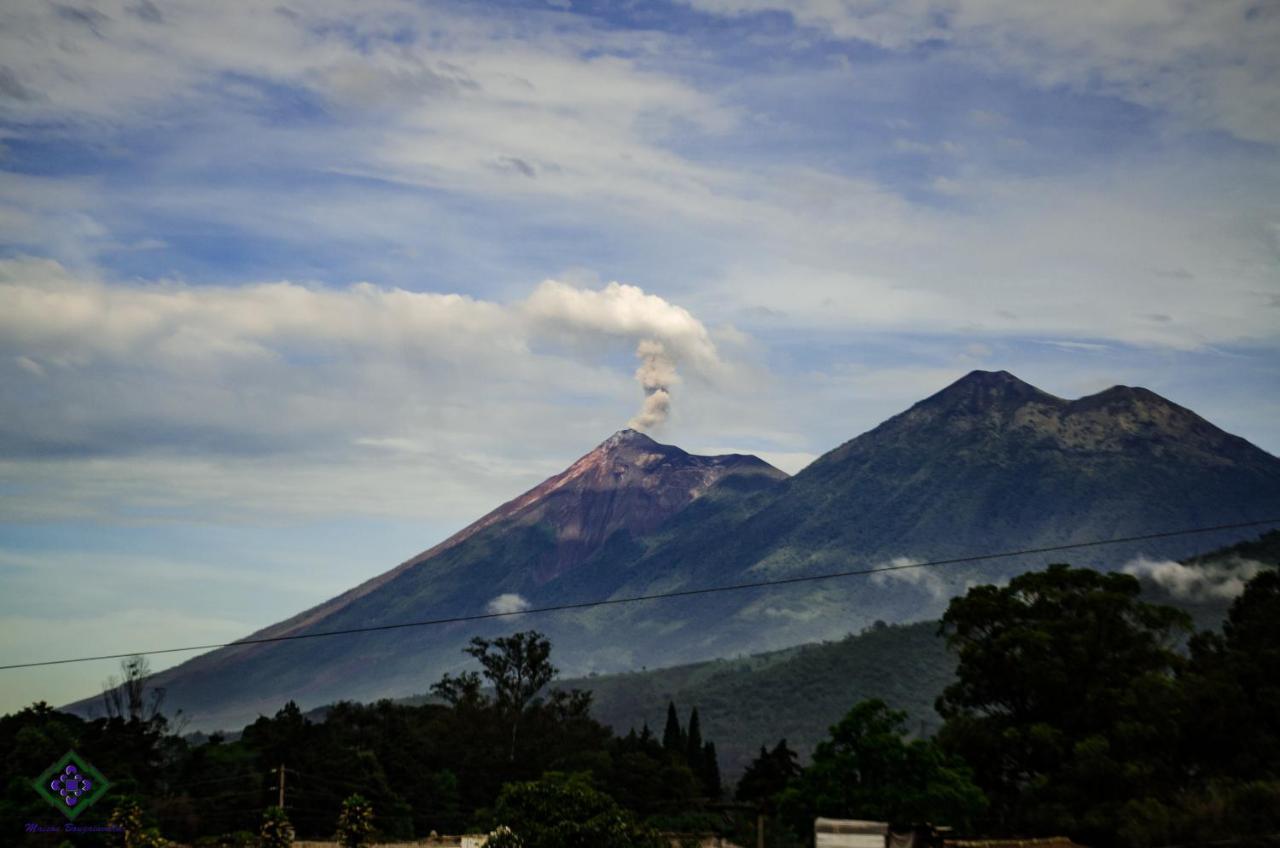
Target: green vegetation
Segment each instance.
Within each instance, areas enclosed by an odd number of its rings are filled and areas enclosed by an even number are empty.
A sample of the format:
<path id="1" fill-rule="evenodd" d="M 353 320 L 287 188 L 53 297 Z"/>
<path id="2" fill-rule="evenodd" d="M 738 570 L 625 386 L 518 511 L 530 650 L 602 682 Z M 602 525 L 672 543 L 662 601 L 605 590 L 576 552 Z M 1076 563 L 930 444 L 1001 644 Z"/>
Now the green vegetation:
<path id="1" fill-rule="evenodd" d="M 1233 604 L 1221 634 L 1201 633 L 1190 641 L 1190 653 L 1179 651 L 1190 620 L 1183 611 L 1144 602 L 1135 577 L 1058 565 L 1018 577 L 1005 587 L 981 586 L 952 601 L 941 626 L 958 659 L 957 675 L 937 704 L 946 721 L 936 740 L 908 740 L 902 714 L 873 699 L 856 705 L 816 750 L 812 763 L 778 789 L 778 773 L 787 771 L 786 746 L 760 755 L 745 774 L 737 795 L 780 810 L 793 838 L 802 837 L 815 815 L 949 823 L 983 835 L 1038 836 L 1065 834 L 1090 846 L 1151 846 L 1265 836 L 1280 828 L 1280 571 L 1263 571 Z"/>
<path id="2" fill-rule="evenodd" d="M 907 625 L 876 625 L 837 641 L 813 644 L 760 655 L 626 674 L 574 679 L 565 684 L 592 692 L 592 714 L 610 727 L 626 729 L 646 723 L 658 728 L 668 701 L 697 705 L 703 734 L 715 740 L 720 764 L 730 781 L 741 775 L 763 743 L 771 745 L 783 736 L 806 757 L 822 738 L 824 729 L 835 723 L 859 700 L 876 697 L 907 713 L 908 726 L 917 736 L 935 732 L 941 724 L 933 703 L 954 676 L 955 660 L 938 634 L 936 621 Z"/>
<path id="3" fill-rule="evenodd" d="M 801 831 L 811 826 L 815 815 L 897 822 L 941 821 L 967 830 L 988 804 L 983 793 L 973 782 L 972 772 L 963 760 L 943 752 L 933 740 L 906 740 L 905 713 L 889 709 L 882 701 L 872 699 L 857 704 L 831 731 L 831 738 L 818 745 L 811 762 L 778 798 L 784 815 Z"/>
<path id="4" fill-rule="evenodd" d="M 1129 799 L 1166 795 L 1178 787 L 1184 769 L 1169 741 L 1179 737 L 1178 677 L 1185 661 L 1174 649 L 1190 628 L 1190 618 L 1177 609 L 1141 602 L 1139 582 L 1133 577 L 1054 565 L 1045 571 L 1022 575 L 1003 587 L 982 586 L 953 601 L 943 619 L 944 633 L 959 657 L 957 681 L 947 688 L 937 706 L 946 720 L 940 739 L 944 746 L 972 763 L 993 804 L 989 825 L 1010 833 L 1035 828 L 1082 835 L 1087 845 L 1101 844 L 1114 829 L 1119 809 Z"/>
<path id="5" fill-rule="evenodd" d="M 271 844 L 286 844 L 293 828 L 301 839 L 340 839 L 346 844 L 472 831 L 504 822 L 493 817 L 521 811 L 520 827 L 534 821 L 537 799 L 567 792 L 611 823 L 620 809 L 627 840 L 656 827 L 705 827 L 720 820 L 706 809 L 721 794 L 713 742 L 704 738 L 696 717 L 683 727 L 677 715 L 668 749 L 645 729 L 619 737 L 590 717 L 590 695 L 582 691 L 546 688 L 555 676 L 549 641 L 534 631 L 493 640 L 476 639 L 469 651 L 482 670 L 443 677 L 435 687 L 439 702 L 410 705 L 384 701 L 370 705 L 342 703 L 330 707 L 323 722 L 312 722 L 293 702 L 247 726 L 234 742 L 217 735 L 197 745 L 170 734 L 163 715 L 125 709 L 122 716 L 86 721 L 39 704 L 0 719 L 0 753 L 6 763 L 0 810 L 5 827 L 48 819 L 48 808 L 30 787 L 30 777 L 72 747 L 108 774 L 113 785 L 103 807 L 119 806 L 115 817 L 136 845 L 161 844 L 158 836 L 205 845 L 256 844 L 255 832 Z M 544 782 L 552 772 L 571 776 L 563 786 Z M 273 809 L 279 794 L 283 764 L 284 810 Z M 539 838 L 514 830 L 527 846 Z"/>
<path id="6" fill-rule="evenodd" d="M 259 832 L 259 841 L 261 848 L 290 848 L 293 844 L 295 832 L 286 812 L 282 807 L 272 806 L 264 810 L 262 823 Z"/>
<path id="7" fill-rule="evenodd" d="M 364 848 L 369 845 L 374 833 L 373 808 L 369 801 L 359 794 L 353 794 L 343 801 L 337 828 L 338 843 L 343 848 Z"/>
<path id="8" fill-rule="evenodd" d="M 657 848 L 661 844 L 654 832 L 639 825 L 632 814 L 624 810 L 609 796 L 595 789 L 584 776 L 551 773 L 539 780 L 509 784 L 501 792 L 493 813 L 503 831 L 494 833 L 486 844 L 492 848 Z"/>

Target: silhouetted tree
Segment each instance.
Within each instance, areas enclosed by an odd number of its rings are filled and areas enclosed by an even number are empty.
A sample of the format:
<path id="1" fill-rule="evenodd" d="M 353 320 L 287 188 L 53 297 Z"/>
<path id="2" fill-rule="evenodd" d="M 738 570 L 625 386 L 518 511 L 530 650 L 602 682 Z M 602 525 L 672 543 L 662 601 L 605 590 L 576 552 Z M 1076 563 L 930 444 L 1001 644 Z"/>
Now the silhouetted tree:
<path id="1" fill-rule="evenodd" d="M 789 748 L 785 739 L 781 739 L 771 751 L 762 745 L 758 756 L 751 762 L 738 783 L 735 792 L 735 798 L 740 801 L 757 803 L 766 808 L 771 808 L 775 799 L 801 772 L 797 753 Z"/>
<path id="2" fill-rule="evenodd" d="M 549 640 L 537 631 L 527 631 L 491 640 L 475 637 L 466 651 L 481 662 L 484 676 L 494 688 L 497 706 L 507 714 L 510 727 L 509 760 L 515 760 L 518 729 L 527 707 L 537 694 L 555 678 L 559 671 L 549 661 L 551 646 Z"/>
<path id="3" fill-rule="evenodd" d="M 1242 595 L 1233 602 L 1221 633 L 1200 633 L 1191 641 L 1191 664 L 1183 682 L 1189 701 L 1182 759 L 1199 764 L 1206 775 L 1241 779 L 1280 779 L 1280 571 L 1271 570 L 1261 573 L 1248 582 Z"/>
<path id="4" fill-rule="evenodd" d="M 135 655 L 121 660 L 121 677 L 109 676 L 102 686 L 102 703 L 108 719 L 119 719 L 136 722 L 167 722 L 161 711 L 167 691 L 162 687 L 148 687 L 147 682 L 151 675 L 149 660 L 144 655 Z"/>
<path id="5" fill-rule="evenodd" d="M 683 754 L 686 748 L 684 733 L 679 721 L 674 701 L 669 701 L 666 721 L 663 734 L 662 746 L 665 751 L 675 754 Z"/>
<path id="6" fill-rule="evenodd" d="M 690 766 L 696 768 L 701 764 L 703 741 L 701 735 L 700 722 L 697 708 L 693 707 L 691 713 L 687 730 L 684 737 L 685 749 L 685 757 Z"/>
<path id="7" fill-rule="evenodd" d="M 723 795 L 723 788 L 716 750 L 714 743 L 709 741 L 704 744 L 701 754 L 701 775 L 707 797 L 713 800 L 717 800 Z"/>

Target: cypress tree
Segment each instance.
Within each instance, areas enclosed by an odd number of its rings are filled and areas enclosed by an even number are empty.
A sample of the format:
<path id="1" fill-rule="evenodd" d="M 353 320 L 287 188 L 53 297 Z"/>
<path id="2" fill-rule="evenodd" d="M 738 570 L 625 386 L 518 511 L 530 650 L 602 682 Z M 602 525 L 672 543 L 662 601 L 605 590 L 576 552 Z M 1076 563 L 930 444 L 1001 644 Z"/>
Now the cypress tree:
<path id="1" fill-rule="evenodd" d="M 723 792 L 723 789 L 715 746 L 713 742 L 707 741 L 703 747 L 701 754 L 701 773 L 707 796 L 713 800 L 719 800 Z"/>
<path id="2" fill-rule="evenodd" d="M 701 773 L 701 767 L 703 750 L 703 743 L 700 730 L 700 723 L 698 711 L 696 707 L 691 712 L 685 743 L 686 762 L 697 773 Z"/>
<path id="3" fill-rule="evenodd" d="M 684 733 L 680 725 L 674 702 L 669 701 L 669 705 L 662 743 L 664 750 L 671 753 L 683 753 L 685 749 L 685 742 Z"/>

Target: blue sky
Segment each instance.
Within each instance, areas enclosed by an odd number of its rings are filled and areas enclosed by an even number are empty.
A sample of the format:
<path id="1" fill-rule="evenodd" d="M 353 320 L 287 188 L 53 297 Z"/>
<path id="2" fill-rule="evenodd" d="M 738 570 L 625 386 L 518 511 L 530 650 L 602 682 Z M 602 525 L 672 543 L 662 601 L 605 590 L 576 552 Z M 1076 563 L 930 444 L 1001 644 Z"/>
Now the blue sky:
<path id="1" fill-rule="evenodd" d="M 1148 386 L 1273 453 L 1280 452 L 1280 156 L 1280 12 L 1273 3 L 1157 1 L 1048 4 L 993 0 L 692 0 L 676 3 L 171 2 L 9 2 L 0 13 L 0 654 L 4 662 L 234 638 L 318 602 L 401 561 L 569 463 L 641 412 L 637 367 L 668 388 L 670 414 L 653 435 L 695 451 L 755 451 L 789 471 L 975 368 L 1007 369 L 1051 392 L 1073 398 L 1117 383 Z M 102 664 L 7 673 L 0 709 L 91 694 L 113 668 Z"/>

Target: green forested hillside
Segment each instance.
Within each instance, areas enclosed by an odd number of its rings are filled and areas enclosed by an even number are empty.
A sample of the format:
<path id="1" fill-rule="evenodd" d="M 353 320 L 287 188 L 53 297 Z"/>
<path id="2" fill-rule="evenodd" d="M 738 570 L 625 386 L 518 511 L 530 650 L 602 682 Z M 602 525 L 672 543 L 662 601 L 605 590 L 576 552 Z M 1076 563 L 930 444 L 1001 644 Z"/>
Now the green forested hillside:
<path id="1" fill-rule="evenodd" d="M 715 741 L 726 778 L 735 780 L 763 743 L 771 746 L 783 736 L 806 759 L 815 743 L 858 701 L 875 696 L 909 713 L 912 730 L 932 733 L 940 723 L 932 703 L 952 677 L 955 665 L 937 634 L 937 622 L 923 622 L 906 625 L 879 625 L 837 641 L 811 644 L 767 654 L 655 670 L 566 681 L 565 685 L 593 691 L 593 715 L 619 732 L 647 723 L 654 731 L 660 730 L 668 701 L 673 700 L 683 715 L 694 706 L 699 710 L 705 737 Z"/>
<path id="2" fill-rule="evenodd" d="M 837 720 L 857 701 L 874 697 L 908 713 L 910 727 L 915 733 L 931 734 L 941 723 L 933 702 L 950 681 L 956 665 L 938 634 L 938 622 L 930 621 L 904 625 L 877 625 L 838 641 L 814 643 L 780 651 L 653 670 L 580 679 L 566 684 L 594 692 L 593 715 L 622 734 L 647 722 L 653 731 L 659 731 L 668 701 L 674 701 L 683 713 L 696 706 L 708 738 L 716 740 L 725 776 L 734 780 L 760 748 L 784 737 L 804 758 Z M 1280 566 L 1280 531 L 1272 531 L 1257 538 L 1185 560 L 1185 565 L 1224 577 L 1244 561 Z M 1200 591 L 1177 593 L 1144 577 L 1144 596 L 1151 602 L 1172 605 L 1190 613 L 1198 630 L 1219 628 L 1233 598 Z"/>

